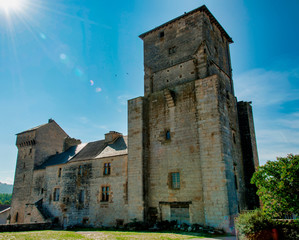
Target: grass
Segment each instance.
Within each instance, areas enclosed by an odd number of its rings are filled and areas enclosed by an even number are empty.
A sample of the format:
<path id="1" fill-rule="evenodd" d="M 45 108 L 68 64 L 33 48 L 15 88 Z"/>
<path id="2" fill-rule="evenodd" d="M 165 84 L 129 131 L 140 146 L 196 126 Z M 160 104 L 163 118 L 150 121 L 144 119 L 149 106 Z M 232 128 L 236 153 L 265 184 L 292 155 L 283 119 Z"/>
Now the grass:
<path id="1" fill-rule="evenodd" d="M 0 239 L 10 240 L 38 240 L 42 239 L 49 240 L 71 240 L 84 239 L 107 240 L 132 240 L 136 239 L 149 240 L 183 240 L 188 239 L 201 238 L 202 237 L 194 234 L 184 233 L 162 233 L 140 232 L 136 232 L 114 231 L 84 231 L 80 232 L 66 231 L 32 231 L 30 232 L 20 232 L 0 233 Z"/>
<path id="2" fill-rule="evenodd" d="M 69 240 L 86 239 L 90 239 L 78 233 L 67 231 L 31 231 L 29 232 L 16 232 L 4 233 L 0 233 L 0 239 L 11 240 L 38 240 L 42 239 L 49 240 Z"/>

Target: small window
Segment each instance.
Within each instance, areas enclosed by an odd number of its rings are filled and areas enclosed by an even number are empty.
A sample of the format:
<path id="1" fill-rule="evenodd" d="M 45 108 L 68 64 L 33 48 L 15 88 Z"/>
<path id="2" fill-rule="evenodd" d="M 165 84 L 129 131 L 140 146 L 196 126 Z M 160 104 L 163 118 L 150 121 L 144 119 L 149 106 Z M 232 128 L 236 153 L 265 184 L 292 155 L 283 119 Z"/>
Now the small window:
<path id="1" fill-rule="evenodd" d="M 59 188 L 55 188 L 54 190 L 53 201 L 59 201 L 60 193 L 60 189 Z"/>
<path id="2" fill-rule="evenodd" d="M 234 175 L 235 187 L 237 191 L 238 189 L 238 184 L 237 175 L 236 166 L 234 166 Z"/>
<path id="3" fill-rule="evenodd" d="M 218 56 L 218 50 L 216 46 L 215 49 L 215 56 Z"/>
<path id="4" fill-rule="evenodd" d="M 178 172 L 173 172 L 175 173 L 171 173 L 171 187 L 174 189 L 180 189 L 180 173 Z"/>
<path id="5" fill-rule="evenodd" d="M 78 175 L 81 176 L 82 174 L 82 165 L 79 165 L 78 170 Z"/>
<path id="6" fill-rule="evenodd" d="M 15 221 L 17 224 L 18 220 L 18 215 L 19 217 L 18 211 L 15 216 Z"/>
<path id="7" fill-rule="evenodd" d="M 32 148 L 30 148 L 29 153 L 30 155 L 32 152 Z"/>
<path id="8" fill-rule="evenodd" d="M 89 218 L 88 217 L 84 217 L 82 221 L 82 223 L 83 225 L 88 224 Z"/>
<path id="9" fill-rule="evenodd" d="M 176 51 L 176 47 L 173 47 L 169 48 L 168 53 L 169 51 L 169 55 L 174 54 Z"/>
<path id="10" fill-rule="evenodd" d="M 165 34 L 164 31 L 161 31 L 159 34 L 159 36 L 160 38 L 164 38 Z"/>
<path id="11" fill-rule="evenodd" d="M 84 190 L 80 190 L 79 197 L 79 203 L 84 203 Z"/>
<path id="12" fill-rule="evenodd" d="M 62 169 L 63 168 L 59 168 L 58 173 L 58 177 L 61 177 Z"/>
<path id="13" fill-rule="evenodd" d="M 44 188 L 41 188 L 41 194 L 45 193 L 44 192 Z"/>
<path id="14" fill-rule="evenodd" d="M 165 139 L 168 140 L 172 139 L 171 138 L 171 135 L 169 130 L 167 130 L 165 135 Z"/>
<path id="15" fill-rule="evenodd" d="M 104 163 L 104 175 L 110 175 L 111 171 L 111 163 Z"/>
<path id="16" fill-rule="evenodd" d="M 109 193 L 110 189 L 109 186 L 103 186 L 102 189 L 102 194 L 101 201 L 104 202 L 108 202 L 109 200 Z"/>

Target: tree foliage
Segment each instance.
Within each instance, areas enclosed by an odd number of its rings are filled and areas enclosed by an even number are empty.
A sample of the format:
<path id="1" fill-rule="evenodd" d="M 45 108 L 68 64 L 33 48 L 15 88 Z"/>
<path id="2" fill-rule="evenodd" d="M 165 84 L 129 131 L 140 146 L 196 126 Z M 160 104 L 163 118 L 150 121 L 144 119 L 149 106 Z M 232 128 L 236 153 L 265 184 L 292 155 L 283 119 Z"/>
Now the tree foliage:
<path id="1" fill-rule="evenodd" d="M 285 214 L 293 213 L 294 214 L 299 215 L 299 155 L 294 155 L 290 154 L 285 158 L 279 158 L 275 161 L 269 161 L 264 165 L 259 167 L 257 171 L 254 174 L 250 182 L 256 185 L 258 189 L 257 194 L 258 194 L 263 205 L 263 211 L 273 217 L 280 217 Z"/>
<path id="2" fill-rule="evenodd" d="M 12 194 L 8 194 L 4 193 L 5 194 L 0 193 L 0 204 L 3 205 L 10 205 L 11 203 Z"/>

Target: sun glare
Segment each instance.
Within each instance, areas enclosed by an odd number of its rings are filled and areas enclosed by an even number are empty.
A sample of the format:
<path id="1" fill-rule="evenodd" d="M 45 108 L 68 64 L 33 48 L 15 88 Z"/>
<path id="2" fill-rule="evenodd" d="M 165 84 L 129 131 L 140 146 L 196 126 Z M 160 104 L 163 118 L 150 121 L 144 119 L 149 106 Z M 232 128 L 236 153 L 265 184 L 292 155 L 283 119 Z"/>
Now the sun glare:
<path id="1" fill-rule="evenodd" d="M 12 11 L 16 11 L 21 9 L 24 3 L 24 0 L 0 0 L 0 7 L 1 9 L 6 11 L 7 12 Z"/>

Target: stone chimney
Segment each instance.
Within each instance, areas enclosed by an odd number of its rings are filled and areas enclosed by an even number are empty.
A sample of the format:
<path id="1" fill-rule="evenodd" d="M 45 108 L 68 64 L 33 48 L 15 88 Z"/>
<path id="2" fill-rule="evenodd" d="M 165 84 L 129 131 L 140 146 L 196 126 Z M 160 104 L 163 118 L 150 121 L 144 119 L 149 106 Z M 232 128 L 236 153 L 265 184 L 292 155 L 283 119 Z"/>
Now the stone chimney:
<path id="1" fill-rule="evenodd" d="M 65 138 L 64 141 L 63 151 L 65 151 L 69 149 L 70 147 L 75 146 L 81 144 L 81 140 L 73 138 L 72 138 L 68 136 L 68 137 Z"/>
<path id="2" fill-rule="evenodd" d="M 112 143 L 120 137 L 122 136 L 122 134 L 114 131 L 110 131 L 109 133 L 105 134 L 105 143 L 110 144 Z"/>

